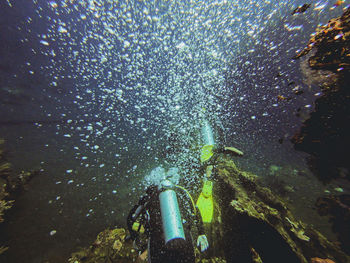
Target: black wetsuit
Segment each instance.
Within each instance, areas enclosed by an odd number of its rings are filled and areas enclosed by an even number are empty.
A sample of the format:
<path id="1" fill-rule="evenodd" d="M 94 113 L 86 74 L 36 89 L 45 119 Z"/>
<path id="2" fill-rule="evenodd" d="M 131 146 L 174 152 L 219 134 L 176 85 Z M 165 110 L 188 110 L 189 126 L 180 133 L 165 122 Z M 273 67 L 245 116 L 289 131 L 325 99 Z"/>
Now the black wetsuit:
<path id="1" fill-rule="evenodd" d="M 136 216 L 139 217 L 141 216 L 146 218 L 146 230 L 148 237 L 148 256 L 149 262 L 154 263 L 166 262 L 173 263 L 191 263 L 195 262 L 194 247 L 191 232 L 191 227 L 195 224 L 197 227 L 198 235 L 204 235 L 203 224 L 199 215 L 194 215 L 193 206 L 189 197 L 180 189 L 176 190 L 177 198 L 180 210 L 186 241 L 179 242 L 175 245 L 169 246 L 165 244 L 160 207 L 159 195 L 160 193 L 154 185 L 147 190 L 147 195 L 141 198 L 138 204 L 130 212 L 128 218 L 128 226 L 130 233 L 131 231 L 132 238 L 136 238 L 135 232 L 131 230 L 133 222 L 137 219 L 133 215 L 137 211 L 141 212 Z"/>

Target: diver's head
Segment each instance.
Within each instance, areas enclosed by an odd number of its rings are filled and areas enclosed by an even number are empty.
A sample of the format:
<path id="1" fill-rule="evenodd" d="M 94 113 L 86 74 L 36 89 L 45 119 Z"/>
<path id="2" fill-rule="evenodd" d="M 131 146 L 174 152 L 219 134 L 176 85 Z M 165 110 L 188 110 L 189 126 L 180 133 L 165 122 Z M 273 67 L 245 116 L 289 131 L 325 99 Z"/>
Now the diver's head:
<path id="1" fill-rule="evenodd" d="M 172 188 L 174 187 L 174 183 L 170 180 L 169 179 L 166 179 L 162 180 L 159 186 L 159 190 L 173 189 Z"/>
<path id="2" fill-rule="evenodd" d="M 163 180 L 166 185 L 166 181 L 170 181 L 173 185 L 177 185 L 179 183 L 180 179 L 179 169 L 176 167 L 171 167 L 167 172 L 163 167 L 159 166 L 152 170 L 151 173 L 145 176 L 144 179 L 146 186 L 149 185 L 155 185 L 159 188 L 158 189 L 162 188 Z"/>

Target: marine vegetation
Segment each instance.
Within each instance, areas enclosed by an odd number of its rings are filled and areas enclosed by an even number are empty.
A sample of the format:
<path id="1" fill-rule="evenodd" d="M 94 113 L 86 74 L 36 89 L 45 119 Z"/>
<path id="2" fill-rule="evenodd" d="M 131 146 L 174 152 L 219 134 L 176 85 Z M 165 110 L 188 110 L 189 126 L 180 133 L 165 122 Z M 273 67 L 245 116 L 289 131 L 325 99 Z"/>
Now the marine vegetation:
<path id="1" fill-rule="evenodd" d="M 274 194 L 267 188 L 263 187 L 258 184 L 257 176 L 250 173 L 239 170 L 231 158 L 223 155 L 218 158 L 216 182 L 217 188 L 214 192 L 215 208 L 212 226 L 206 229 L 212 250 L 204 257 L 196 252 L 196 262 L 232 262 L 236 260 L 240 262 L 311 262 L 322 262 L 317 259 L 328 259 L 324 262 L 348 262 L 350 258 L 319 232 L 312 227 L 296 219 L 283 200 Z M 124 229 L 117 229 L 111 230 L 107 229 L 99 234 L 96 240 L 90 247 L 72 254 L 69 263 L 88 262 L 130 262 L 136 261 L 138 254 L 132 246 L 131 242 L 124 239 L 128 235 Z M 144 252 L 141 256 L 145 260 L 146 256 Z"/>

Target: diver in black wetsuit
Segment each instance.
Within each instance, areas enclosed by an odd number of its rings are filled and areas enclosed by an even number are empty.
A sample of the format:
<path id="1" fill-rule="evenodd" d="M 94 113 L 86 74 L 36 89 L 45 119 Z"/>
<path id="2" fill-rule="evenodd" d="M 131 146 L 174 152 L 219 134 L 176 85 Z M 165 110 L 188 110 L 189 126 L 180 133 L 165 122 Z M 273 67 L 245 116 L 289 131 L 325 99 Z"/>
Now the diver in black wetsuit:
<path id="1" fill-rule="evenodd" d="M 195 262 L 194 247 L 191 233 L 191 229 L 194 224 L 197 226 L 198 237 L 196 246 L 200 246 L 202 252 L 206 250 L 209 245 L 206 237 L 204 234 L 203 224 L 199 214 L 196 211 L 193 200 L 186 190 L 179 186 L 175 186 L 170 180 L 164 180 L 160 186 L 150 186 L 147 190 L 145 196 L 141 197 L 137 205 L 132 208 L 127 219 L 127 224 L 131 235 L 131 239 L 137 241 L 139 234 L 138 232 L 143 224 L 148 240 L 147 246 L 140 250 L 148 250 L 148 262 L 154 263 L 163 262 L 180 263 Z M 139 225 L 136 229 L 134 223 L 138 221 Z"/>

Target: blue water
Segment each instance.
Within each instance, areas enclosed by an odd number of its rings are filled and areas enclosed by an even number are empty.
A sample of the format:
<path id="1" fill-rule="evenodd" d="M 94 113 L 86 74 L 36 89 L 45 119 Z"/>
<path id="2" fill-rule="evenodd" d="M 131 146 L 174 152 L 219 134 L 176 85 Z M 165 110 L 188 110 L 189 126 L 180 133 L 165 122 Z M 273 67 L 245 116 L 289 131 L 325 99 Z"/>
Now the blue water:
<path id="1" fill-rule="evenodd" d="M 205 114 L 215 126 L 216 139 L 224 144 L 234 146 L 245 152 L 245 157 L 236 160 L 240 167 L 262 176 L 267 174 L 270 165 L 287 165 L 306 170 L 303 154 L 294 151 L 288 140 L 301 125 L 301 119 L 294 115 L 299 107 L 305 115 L 312 110 L 314 101 L 319 95 L 319 87 L 304 83 L 299 62 L 291 59 L 297 50 L 303 49 L 317 25 L 342 13 L 342 6 L 330 11 L 333 1 L 312 1 L 313 5 L 305 14 L 290 16 L 291 11 L 304 1 L 117 1 L 85 1 L 3 0 L 0 4 L 0 136 L 6 139 L 15 172 L 39 168 L 43 172 L 31 181 L 26 191 L 19 197 L 6 225 L 2 227 L 5 243 L 10 245 L 10 250 L 0 260 L 4 262 L 20 262 L 25 257 L 31 262 L 62 262 L 79 246 L 86 246 L 106 227 L 123 226 L 129 209 L 144 190 L 144 177 L 159 165 L 179 166 L 187 185 L 197 188 L 198 157 L 195 150 L 200 136 L 200 114 L 205 110 Z M 297 97 L 291 89 L 297 85 L 301 86 L 305 93 Z M 278 101 L 278 94 L 292 99 L 287 101 Z M 57 230 L 57 235 L 50 236 L 50 230 Z M 188 165 L 189 161 L 196 163 L 191 170 Z M 164 149 L 170 145 L 174 148 L 171 152 Z M 283 145 L 277 142 L 284 137 Z"/>

